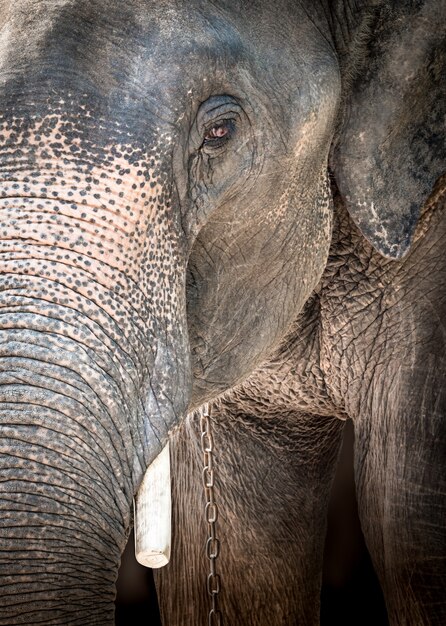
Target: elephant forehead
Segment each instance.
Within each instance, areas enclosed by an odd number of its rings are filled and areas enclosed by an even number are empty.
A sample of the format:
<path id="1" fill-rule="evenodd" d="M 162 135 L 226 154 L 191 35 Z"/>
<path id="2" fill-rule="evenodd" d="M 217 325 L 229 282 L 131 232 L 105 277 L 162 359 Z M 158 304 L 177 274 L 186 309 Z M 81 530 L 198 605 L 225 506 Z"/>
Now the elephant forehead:
<path id="1" fill-rule="evenodd" d="M 105 96 L 116 90 L 134 97 L 144 95 L 148 86 L 159 85 L 157 99 L 169 100 L 172 91 L 165 86 L 184 82 L 187 73 L 200 58 L 209 62 L 214 59 L 233 56 L 236 64 L 241 46 L 241 37 L 228 21 L 209 11 L 212 4 L 203 12 L 186 4 L 173 7 L 172 3 L 154 2 L 147 0 L 130 0 L 124 3 L 107 0 L 42 0 L 37 3 L 33 0 L 0 0 L 0 78 L 3 71 L 6 76 L 22 76 L 32 81 L 37 71 L 40 80 L 50 77 L 53 84 L 57 81 L 74 89 L 83 83 L 89 90 Z"/>
<path id="2" fill-rule="evenodd" d="M 276 92 L 278 83 L 285 99 L 285 92 L 302 95 L 302 77 L 310 69 L 328 67 L 320 83 L 325 85 L 333 70 L 329 48 L 298 6 L 285 16 L 281 0 L 276 3 L 239 3 L 230 1 L 177 3 L 148 0 L 129 0 L 124 3 L 111 0 L 17 0 L 0 0 L 0 80 L 23 80 L 37 90 L 65 87 L 76 91 L 83 90 L 109 100 L 112 109 L 128 112 L 134 109 L 136 118 L 143 113 L 156 114 L 174 124 L 190 100 L 190 90 L 194 91 L 195 99 L 206 98 L 210 92 L 228 89 L 236 94 L 258 82 L 272 82 Z"/>

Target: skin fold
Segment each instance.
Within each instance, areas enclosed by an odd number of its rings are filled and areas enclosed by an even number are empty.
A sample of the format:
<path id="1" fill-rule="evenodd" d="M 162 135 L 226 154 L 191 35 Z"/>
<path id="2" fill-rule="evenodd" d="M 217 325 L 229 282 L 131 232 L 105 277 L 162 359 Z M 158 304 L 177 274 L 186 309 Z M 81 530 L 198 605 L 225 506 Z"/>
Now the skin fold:
<path id="1" fill-rule="evenodd" d="M 363 531 L 384 592 L 391 624 L 444 624 L 444 442 L 445 312 L 444 127 L 444 38 L 441 3 L 279 2 L 104 0 L 0 0 L 0 624 L 111 625 L 119 559 L 132 526 L 131 505 L 145 471 L 171 436 L 175 542 L 171 563 L 156 578 L 165 625 L 207 623 L 199 439 L 196 409 L 204 402 L 213 402 L 221 503 L 220 532 L 224 543 L 222 603 L 227 624 L 317 624 L 326 511 L 345 418 L 354 420 L 356 485 Z"/>

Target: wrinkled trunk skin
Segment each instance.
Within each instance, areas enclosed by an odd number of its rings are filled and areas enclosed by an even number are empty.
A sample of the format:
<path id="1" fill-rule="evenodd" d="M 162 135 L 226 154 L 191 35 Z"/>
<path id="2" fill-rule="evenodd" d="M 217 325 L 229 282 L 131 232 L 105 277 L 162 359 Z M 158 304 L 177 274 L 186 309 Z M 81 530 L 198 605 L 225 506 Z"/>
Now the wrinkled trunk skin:
<path id="1" fill-rule="evenodd" d="M 181 241 L 171 213 L 168 183 L 160 165 L 163 139 L 157 136 L 152 153 L 142 153 L 122 124 L 110 122 L 86 102 L 77 103 L 67 95 L 41 105 L 20 105 L 20 98 L 11 98 L 2 109 L 13 113 L 0 120 L 0 249 L 2 257 L 0 291 L 0 624 L 112 624 L 118 562 L 129 532 L 131 501 L 145 470 L 164 444 L 170 427 L 187 406 L 190 385 L 185 315 Z"/>
<path id="2" fill-rule="evenodd" d="M 46 332 L 36 328 L 44 314 L 2 313 L 2 322 L 20 323 L 24 317 L 34 317 L 36 329 L 1 330 L 1 371 L 0 418 L 1 542 L 0 583 L 1 587 L 0 624 L 69 623 L 110 623 L 116 565 L 129 523 L 129 504 L 135 479 L 131 472 L 133 448 L 129 430 L 124 427 L 121 415 L 124 400 L 117 384 L 102 370 L 108 359 L 106 355 L 96 362 L 92 357 L 92 347 L 63 336 L 64 324 L 48 324 L 59 327 L 60 331 Z M 21 306 L 12 302 L 8 308 L 16 310 Z"/>

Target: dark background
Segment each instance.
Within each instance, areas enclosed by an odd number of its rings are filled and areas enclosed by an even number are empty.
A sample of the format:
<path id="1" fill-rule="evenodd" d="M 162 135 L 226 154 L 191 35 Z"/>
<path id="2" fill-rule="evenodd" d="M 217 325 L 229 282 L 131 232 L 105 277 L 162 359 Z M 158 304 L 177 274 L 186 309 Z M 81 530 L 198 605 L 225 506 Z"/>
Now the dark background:
<path id="1" fill-rule="evenodd" d="M 388 626 L 383 597 L 366 548 L 358 517 L 353 475 L 353 445 L 354 435 L 352 422 L 348 421 L 345 428 L 343 445 L 339 464 L 333 488 L 328 515 L 328 527 L 325 550 L 321 602 L 321 626 Z M 116 614 L 116 626 L 161 626 L 151 570 L 139 565 L 134 556 L 134 539 L 132 534 L 123 556 L 117 587 Z"/>

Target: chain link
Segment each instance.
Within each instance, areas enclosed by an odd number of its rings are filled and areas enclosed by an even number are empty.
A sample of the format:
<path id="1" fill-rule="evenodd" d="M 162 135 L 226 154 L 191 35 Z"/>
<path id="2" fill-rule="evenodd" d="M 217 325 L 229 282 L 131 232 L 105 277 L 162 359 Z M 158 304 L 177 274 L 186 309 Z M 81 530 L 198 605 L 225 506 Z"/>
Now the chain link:
<path id="1" fill-rule="evenodd" d="M 206 555 L 209 561 L 209 573 L 207 579 L 207 589 L 208 593 L 211 598 L 211 608 L 208 617 L 208 626 L 223 626 L 223 617 L 218 605 L 218 598 L 221 588 L 221 581 L 220 576 L 217 572 L 216 563 L 220 553 L 220 542 L 216 535 L 216 524 L 218 517 L 218 508 L 215 501 L 214 484 L 214 441 L 211 429 L 211 423 L 209 406 L 206 404 L 201 408 L 200 413 L 201 446 L 203 454 L 203 466 L 202 477 L 206 501 L 205 510 L 205 518 L 208 525 L 208 538 L 206 544 Z"/>

